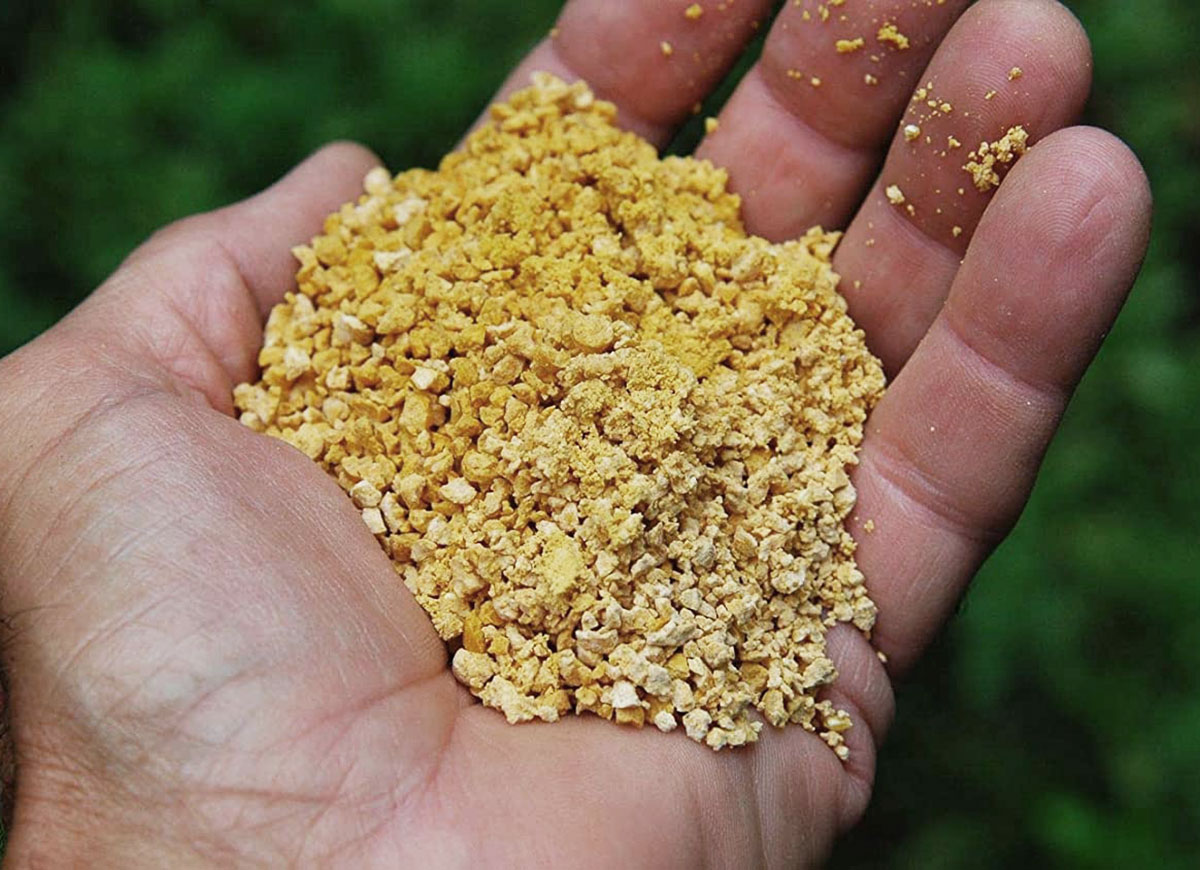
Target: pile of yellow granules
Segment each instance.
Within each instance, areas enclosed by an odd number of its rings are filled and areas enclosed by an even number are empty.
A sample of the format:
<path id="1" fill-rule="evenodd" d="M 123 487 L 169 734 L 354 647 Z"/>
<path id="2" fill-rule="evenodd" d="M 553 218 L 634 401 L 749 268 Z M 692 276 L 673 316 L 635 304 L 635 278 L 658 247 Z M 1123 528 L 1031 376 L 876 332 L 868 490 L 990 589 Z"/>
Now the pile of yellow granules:
<path id="1" fill-rule="evenodd" d="M 588 711 L 621 723 L 683 729 L 714 748 L 755 741 L 762 723 L 797 723 L 820 734 L 842 758 L 848 716 L 814 695 L 837 674 L 825 651 L 825 632 L 838 621 L 869 630 L 876 618 L 843 523 L 856 498 L 845 469 L 854 464 L 867 413 L 884 391 L 883 373 L 847 314 L 829 260 L 838 236 L 815 229 L 798 241 L 777 245 L 745 235 L 723 171 L 687 157 L 659 159 L 652 145 L 614 126 L 615 109 L 585 88 L 539 74 L 531 87 L 492 109 L 490 121 L 434 171 L 371 172 L 363 196 L 327 219 L 323 235 L 298 250 L 298 290 L 273 310 L 266 327 L 261 381 L 234 390 L 242 423 L 295 445 L 337 478 L 444 639 L 453 643 L 453 673 L 483 701 L 516 722 Z"/>

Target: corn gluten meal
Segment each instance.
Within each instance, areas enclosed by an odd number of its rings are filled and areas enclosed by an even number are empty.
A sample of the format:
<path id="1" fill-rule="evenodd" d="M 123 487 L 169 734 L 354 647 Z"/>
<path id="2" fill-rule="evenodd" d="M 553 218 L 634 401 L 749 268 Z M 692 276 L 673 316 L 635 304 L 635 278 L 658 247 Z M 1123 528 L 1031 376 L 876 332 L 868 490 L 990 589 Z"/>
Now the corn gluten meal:
<path id="1" fill-rule="evenodd" d="M 452 672 L 484 703 L 517 722 L 589 712 L 618 723 L 676 729 L 716 749 L 756 741 L 763 724 L 796 723 L 819 734 L 844 759 L 849 718 L 817 694 L 837 676 L 824 644 L 829 627 L 846 621 L 869 633 L 877 614 L 853 558 L 855 543 L 842 524 L 856 501 L 849 477 L 868 412 L 885 388 L 881 368 L 847 314 L 829 261 L 839 235 L 816 229 L 778 246 L 745 234 L 724 172 L 701 160 L 659 156 L 649 143 L 615 126 L 616 109 L 587 90 L 539 73 L 532 86 L 491 109 L 489 121 L 433 171 L 370 172 L 362 196 L 325 220 L 324 233 L 298 249 L 298 287 L 268 317 L 259 382 L 235 388 L 242 423 L 300 448 L 338 479 L 453 653 Z"/>
<path id="2" fill-rule="evenodd" d="M 970 175 L 978 191 L 985 193 L 997 187 L 1002 181 L 1001 171 L 1012 164 L 1028 151 L 1029 134 L 1023 126 L 1019 125 L 1008 129 L 1004 136 L 993 142 L 982 141 L 978 148 L 970 153 L 968 162 L 962 167 Z"/>

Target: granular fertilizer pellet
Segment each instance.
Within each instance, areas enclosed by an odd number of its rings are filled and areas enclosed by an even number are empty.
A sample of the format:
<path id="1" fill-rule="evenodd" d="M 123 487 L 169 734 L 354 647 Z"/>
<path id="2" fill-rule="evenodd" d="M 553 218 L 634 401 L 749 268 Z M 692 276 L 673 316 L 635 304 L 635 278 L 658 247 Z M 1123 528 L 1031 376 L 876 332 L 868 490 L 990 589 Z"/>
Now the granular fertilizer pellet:
<path id="1" fill-rule="evenodd" d="M 842 524 L 856 502 L 849 477 L 868 412 L 885 389 L 882 370 L 847 313 L 829 262 L 839 235 L 817 229 L 779 246 L 745 234 L 724 172 L 701 160 L 658 156 L 650 144 L 615 126 L 615 108 L 579 85 L 538 74 L 532 86 L 491 109 L 490 120 L 434 171 L 368 174 L 364 195 L 327 219 L 322 234 L 296 251 L 298 288 L 273 310 L 266 326 L 261 381 L 234 390 L 242 423 L 298 447 L 337 478 L 452 652 L 452 672 L 484 703 L 516 722 L 589 712 L 623 724 L 678 729 L 716 749 L 756 741 L 763 724 L 795 723 L 819 734 L 842 758 L 850 719 L 817 694 L 837 676 L 824 644 L 829 627 L 845 621 L 868 633 L 877 614 L 853 558 L 855 543 Z"/>

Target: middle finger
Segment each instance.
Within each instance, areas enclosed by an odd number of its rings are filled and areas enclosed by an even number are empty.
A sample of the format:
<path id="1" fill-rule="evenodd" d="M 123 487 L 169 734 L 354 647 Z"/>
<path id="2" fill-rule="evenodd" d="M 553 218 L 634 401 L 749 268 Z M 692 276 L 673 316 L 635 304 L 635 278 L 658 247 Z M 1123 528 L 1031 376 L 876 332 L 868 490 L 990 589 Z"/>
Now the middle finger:
<path id="1" fill-rule="evenodd" d="M 871 348 L 891 375 L 900 369 L 937 315 L 975 228 L 994 192 L 987 180 L 979 190 L 965 167 L 982 141 L 1000 140 L 1011 127 L 1024 126 L 1030 144 L 1071 123 L 1081 110 L 1091 84 L 1091 63 L 1088 39 L 1075 17 L 1056 0 L 981 0 L 957 23 L 925 71 L 877 182 L 840 243 L 834 262 L 856 323 L 866 332 Z"/>
<path id="2" fill-rule="evenodd" d="M 788 0 L 769 31 L 760 62 L 746 75 L 722 112 L 717 129 L 704 141 L 696 154 L 730 170 L 732 188 L 742 196 L 746 229 L 774 240 L 796 237 L 815 224 L 831 227 L 844 226 L 863 197 L 920 74 L 943 37 L 968 4 L 970 0 L 846 0 L 839 2 L 808 0 L 798 4 Z"/>

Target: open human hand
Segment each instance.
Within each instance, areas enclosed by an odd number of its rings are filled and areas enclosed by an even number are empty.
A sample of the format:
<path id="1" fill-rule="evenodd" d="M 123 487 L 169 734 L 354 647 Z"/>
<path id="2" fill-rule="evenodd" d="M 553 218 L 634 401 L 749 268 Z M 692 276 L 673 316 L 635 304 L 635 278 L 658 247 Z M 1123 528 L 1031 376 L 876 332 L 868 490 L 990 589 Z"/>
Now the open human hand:
<path id="1" fill-rule="evenodd" d="M 0 575 L 17 783 L 8 859 L 16 866 L 540 866 L 779 867 L 814 864 L 866 807 L 876 747 L 891 714 L 890 680 L 872 646 L 853 629 L 836 629 L 829 640 L 840 674 L 831 696 L 854 717 L 846 765 L 804 729 L 767 730 L 754 748 L 716 753 L 682 736 L 618 728 L 592 717 L 515 727 L 473 701 L 448 672 L 445 648 L 338 486 L 299 451 L 243 428 L 232 416 L 231 386 L 254 376 L 263 316 L 291 285 L 290 247 L 317 233 L 324 215 L 355 195 L 375 159 L 359 146 L 332 145 L 270 189 L 239 205 L 177 223 L 148 240 L 86 303 L 49 332 L 0 363 Z M 881 613 L 872 639 L 895 673 L 911 664 L 1020 510 L 1069 395 L 1120 307 L 1146 247 L 1151 197 L 1138 161 L 1110 134 L 1070 125 L 1088 92 L 1090 61 L 1084 32 L 1054 0 L 849 1 L 822 23 L 816 1 L 785 5 L 770 30 L 763 57 L 740 85 L 698 153 L 729 169 L 750 231 L 781 240 L 816 224 L 849 227 L 834 260 L 852 311 L 894 381 L 871 418 L 856 472 L 858 561 Z M 523 85 L 535 68 L 586 81 L 619 107 L 622 123 L 660 145 L 734 60 L 773 5 L 765 0 L 702 4 L 701 18 L 686 17 L 687 1 L 571 0 L 555 33 L 516 70 L 505 90 Z M 993 194 L 977 192 L 961 169 L 967 149 L 1019 123 L 1037 143 Z M 899 128 L 915 89 L 931 84 L 940 114 L 919 135 L 967 142 L 966 149 L 913 147 Z M 885 21 L 908 39 L 908 48 L 875 39 Z M 916 213 L 895 207 L 883 191 L 897 184 Z M 833 41 L 859 35 L 866 47 L 838 54 Z"/>

